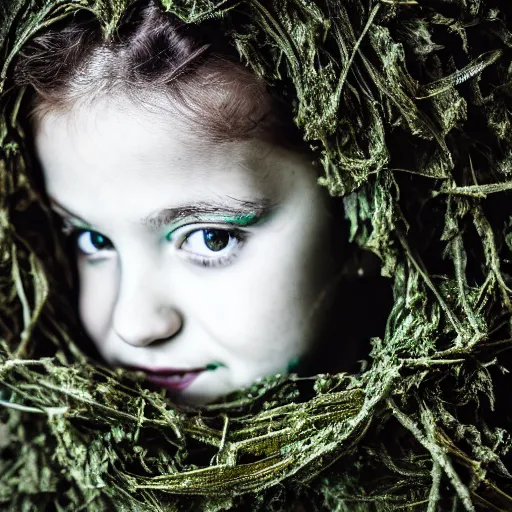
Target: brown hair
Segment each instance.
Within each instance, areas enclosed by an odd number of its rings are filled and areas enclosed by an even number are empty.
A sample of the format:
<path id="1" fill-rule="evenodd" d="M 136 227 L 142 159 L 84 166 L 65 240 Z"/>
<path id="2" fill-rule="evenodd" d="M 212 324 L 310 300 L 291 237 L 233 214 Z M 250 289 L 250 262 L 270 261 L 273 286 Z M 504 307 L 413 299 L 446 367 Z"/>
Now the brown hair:
<path id="1" fill-rule="evenodd" d="M 31 107 L 31 115 L 37 120 L 53 109 L 64 109 L 80 102 L 92 102 L 96 98 L 119 91 L 135 99 L 142 99 L 155 91 L 169 95 L 178 112 L 189 121 L 192 128 L 198 128 L 212 141 L 216 142 L 247 139 L 252 137 L 266 139 L 284 146 L 304 149 L 305 145 L 299 132 L 292 120 L 291 107 L 269 92 L 265 82 L 240 63 L 240 59 L 235 50 L 220 33 L 218 22 L 215 27 L 205 23 L 198 26 L 184 24 L 174 17 L 162 11 L 155 1 L 135 2 L 124 17 L 112 40 L 104 40 L 99 25 L 84 12 L 63 26 L 56 26 L 35 38 L 22 49 L 15 71 L 15 80 L 18 86 L 31 86 L 35 92 Z"/>

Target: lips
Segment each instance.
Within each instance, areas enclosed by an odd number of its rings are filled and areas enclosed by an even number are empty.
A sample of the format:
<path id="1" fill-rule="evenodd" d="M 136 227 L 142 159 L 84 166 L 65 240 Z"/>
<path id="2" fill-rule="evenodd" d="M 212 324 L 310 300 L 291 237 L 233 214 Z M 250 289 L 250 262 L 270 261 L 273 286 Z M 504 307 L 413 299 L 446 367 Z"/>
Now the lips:
<path id="1" fill-rule="evenodd" d="M 191 372 L 182 373 L 170 375 L 163 375 L 147 374 L 147 380 L 152 383 L 168 389 L 174 391 L 180 391 L 186 389 L 199 375 L 205 371 L 203 368 L 203 370 Z"/>
<path id="2" fill-rule="evenodd" d="M 132 367 L 129 369 L 136 371 L 141 371 L 145 373 L 147 377 L 147 381 L 158 386 L 163 387 L 172 391 L 180 391 L 186 389 L 199 375 L 207 370 L 207 368 L 200 368 L 189 370 L 165 369 L 152 370 L 145 368 L 138 368 Z"/>

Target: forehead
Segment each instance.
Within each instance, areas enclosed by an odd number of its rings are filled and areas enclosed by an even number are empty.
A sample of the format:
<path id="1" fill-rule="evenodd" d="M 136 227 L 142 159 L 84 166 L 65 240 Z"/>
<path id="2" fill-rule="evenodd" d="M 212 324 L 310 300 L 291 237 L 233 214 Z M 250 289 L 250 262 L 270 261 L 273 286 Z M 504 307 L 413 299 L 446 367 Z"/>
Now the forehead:
<path id="1" fill-rule="evenodd" d="M 137 103 L 125 98 L 108 98 L 88 106 L 80 105 L 66 111 L 49 112 L 38 121 L 35 127 L 36 148 L 42 164 L 48 192 L 63 205 L 90 218 L 91 210 L 101 204 L 105 214 L 118 214 L 120 207 L 129 210 L 131 214 L 147 215 L 151 209 L 163 207 L 163 203 L 201 201 L 207 196 L 231 196 L 241 200 L 252 200 L 257 196 L 275 195 L 287 179 L 286 170 L 298 157 L 267 142 L 254 139 L 239 142 L 211 143 L 199 129 L 182 118 L 165 100 Z"/>
<path id="2" fill-rule="evenodd" d="M 102 152 L 101 157 L 105 162 L 118 161 L 120 151 L 132 159 L 133 167 L 138 167 L 139 163 L 162 163 L 162 157 L 167 158 L 166 169 L 171 164 L 179 162 L 184 155 L 193 155 L 194 159 L 213 160 L 224 158 L 228 153 L 232 160 L 245 161 L 258 160 L 262 155 L 263 145 L 268 151 L 272 145 L 257 140 L 215 143 L 211 141 L 199 120 L 193 121 L 188 119 L 174 106 L 169 98 L 162 94 L 156 94 L 138 100 L 119 95 L 104 97 L 89 103 L 78 101 L 66 110 L 47 110 L 35 124 L 36 148 L 44 157 L 48 157 L 46 148 L 58 146 L 62 149 L 78 152 L 80 157 L 86 161 L 93 161 L 95 154 Z M 51 156 L 55 164 L 60 162 L 59 156 L 66 157 L 68 151 L 58 151 Z"/>

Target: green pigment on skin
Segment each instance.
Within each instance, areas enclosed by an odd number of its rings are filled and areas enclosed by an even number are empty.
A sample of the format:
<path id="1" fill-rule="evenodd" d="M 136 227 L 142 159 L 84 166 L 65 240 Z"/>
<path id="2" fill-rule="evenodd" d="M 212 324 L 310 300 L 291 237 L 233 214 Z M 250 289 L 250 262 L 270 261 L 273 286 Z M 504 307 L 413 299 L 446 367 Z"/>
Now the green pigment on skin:
<path id="1" fill-rule="evenodd" d="M 266 216 L 266 215 L 258 219 L 257 214 L 253 212 L 245 214 L 234 217 L 223 217 L 222 222 L 229 224 L 233 224 L 242 227 L 246 227 L 254 224 L 259 221 L 263 220 Z"/>
<path id="2" fill-rule="evenodd" d="M 225 367 L 225 365 L 219 362 L 213 362 L 206 365 L 206 370 L 209 371 L 213 371 L 221 367 Z"/>
<path id="3" fill-rule="evenodd" d="M 221 229 L 229 229 L 229 225 L 240 227 L 247 227 L 267 221 L 271 216 L 272 211 L 261 215 L 255 212 L 249 212 L 238 215 L 230 216 L 220 214 L 216 215 L 211 215 L 205 218 L 197 217 L 193 217 L 194 224 L 198 224 L 202 223 L 207 224 L 224 224 L 227 226 Z M 170 241 L 174 232 L 184 226 L 190 223 L 190 221 L 184 221 L 186 222 L 181 222 L 177 225 L 172 227 L 170 231 L 165 236 L 166 239 Z"/>
<path id="4" fill-rule="evenodd" d="M 297 368 L 298 368 L 301 361 L 299 357 L 295 357 L 297 358 L 292 359 L 288 362 L 286 372 L 288 373 L 292 373 L 296 372 Z"/>

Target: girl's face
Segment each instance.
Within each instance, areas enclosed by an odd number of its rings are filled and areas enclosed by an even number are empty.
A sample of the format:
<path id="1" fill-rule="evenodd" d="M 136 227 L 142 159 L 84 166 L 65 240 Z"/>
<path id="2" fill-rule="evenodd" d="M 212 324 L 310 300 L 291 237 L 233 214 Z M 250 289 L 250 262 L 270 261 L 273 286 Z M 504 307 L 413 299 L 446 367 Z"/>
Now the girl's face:
<path id="1" fill-rule="evenodd" d="M 308 158 L 260 140 L 213 144 L 170 111 L 136 104 L 125 98 L 108 98 L 87 108 L 78 106 L 65 112 L 49 112 L 36 125 L 36 146 L 43 168 L 48 194 L 76 243 L 79 284 L 79 313 L 85 329 L 106 361 L 113 365 L 146 371 L 151 382 L 170 389 L 177 400 L 190 403 L 207 403 L 268 375 L 287 371 L 288 364 L 310 350 L 323 317 L 325 292 L 335 270 L 330 239 L 331 225 L 326 192 L 316 184 L 316 174 Z"/>

